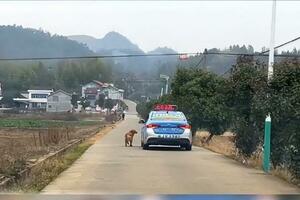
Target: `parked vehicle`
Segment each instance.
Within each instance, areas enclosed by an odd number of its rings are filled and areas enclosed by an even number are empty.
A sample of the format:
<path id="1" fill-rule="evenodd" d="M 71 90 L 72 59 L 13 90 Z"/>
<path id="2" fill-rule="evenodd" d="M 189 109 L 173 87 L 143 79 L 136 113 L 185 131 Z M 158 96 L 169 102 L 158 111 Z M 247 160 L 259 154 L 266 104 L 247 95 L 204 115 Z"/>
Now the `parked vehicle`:
<path id="1" fill-rule="evenodd" d="M 150 112 L 148 120 L 142 128 L 141 133 L 141 145 L 144 149 L 148 149 L 149 146 L 159 145 L 176 146 L 183 148 L 188 151 L 192 150 L 192 136 L 191 127 L 188 123 L 186 118 L 182 111 L 176 111 L 174 106 L 167 105 L 167 106 L 160 105 L 155 107 L 156 109 Z"/>

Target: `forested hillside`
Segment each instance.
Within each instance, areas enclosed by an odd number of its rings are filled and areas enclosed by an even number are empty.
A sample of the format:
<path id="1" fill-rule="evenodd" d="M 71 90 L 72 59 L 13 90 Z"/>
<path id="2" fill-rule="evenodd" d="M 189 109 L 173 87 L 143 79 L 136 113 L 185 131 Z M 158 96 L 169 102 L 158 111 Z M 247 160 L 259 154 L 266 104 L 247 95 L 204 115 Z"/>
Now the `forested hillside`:
<path id="1" fill-rule="evenodd" d="M 0 62 L 0 78 L 3 88 L 3 94 L 4 98 L 1 102 L 8 104 L 12 104 L 12 98 L 17 96 L 20 91 L 31 89 L 63 89 L 69 92 L 80 92 L 81 86 L 82 85 L 91 81 L 92 80 L 100 80 L 106 82 L 112 82 L 112 74 L 110 66 L 96 59 L 91 60 L 73 61 L 61 61 L 55 64 L 55 67 L 51 68 L 41 62 Z"/>
<path id="2" fill-rule="evenodd" d="M 70 40 L 66 37 L 57 35 L 55 34 L 53 35 L 48 32 L 43 31 L 29 28 L 24 28 L 21 26 L 0 26 L 0 58 L 38 57 L 43 57 L 66 56 L 77 56 L 92 55 L 93 53 L 89 48 L 72 40 Z"/>
<path id="3" fill-rule="evenodd" d="M 81 85 L 93 79 L 97 79 L 103 81 L 111 81 L 119 87 L 125 90 L 125 96 L 132 99 L 139 100 L 141 96 L 145 96 L 154 98 L 160 95 L 161 89 L 166 84 L 159 78 L 159 74 L 164 74 L 168 75 L 172 78 L 178 68 L 198 68 L 213 72 L 218 75 L 223 75 L 229 72 L 231 67 L 236 64 L 237 56 L 215 55 L 209 53 L 242 53 L 249 54 L 261 52 L 255 49 L 250 45 L 232 45 L 225 49 L 213 48 L 205 51 L 198 55 L 191 56 L 186 60 L 181 60 L 176 56 L 142 57 L 119 58 L 95 60 L 83 59 L 40 61 L 24 61 L 8 62 L 0 61 L 0 81 L 3 85 L 5 101 L 12 97 L 22 90 L 26 90 L 37 86 L 45 88 L 45 87 L 70 90 L 74 91 L 79 89 Z M 82 56 L 99 54 L 100 55 L 109 55 L 146 54 L 139 47 L 124 36 L 116 32 L 111 32 L 105 35 L 102 39 L 98 39 L 88 36 L 69 36 L 69 38 L 50 33 L 40 30 L 25 28 L 21 26 L 0 26 L 0 58 L 44 57 Z M 147 52 L 147 54 L 165 54 L 178 53 L 172 49 L 165 47 L 159 47 L 152 51 Z M 267 63 L 267 57 L 254 57 L 261 63 Z M 285 54 L 300 54 L 295 48 L 292 52 L 281 52 Z"/>

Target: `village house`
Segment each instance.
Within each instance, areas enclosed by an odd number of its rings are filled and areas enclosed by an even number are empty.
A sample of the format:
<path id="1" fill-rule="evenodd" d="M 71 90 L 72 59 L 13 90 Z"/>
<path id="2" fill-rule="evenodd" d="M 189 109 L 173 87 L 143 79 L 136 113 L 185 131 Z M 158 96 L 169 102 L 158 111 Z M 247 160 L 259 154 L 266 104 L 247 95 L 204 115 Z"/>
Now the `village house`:
<path id="1" fill-rule="evenodd" d="M 95 80 L 91 82 L 82 86 L 82 97 L 84 97 L 90 102 L 90 106 L 92 107 L 96 107 L 96 102 L 99 98 L 100 93 L 101 94 L 104 94 L 106 98 L 110 99 L 119 100 L 123 100 L 123 98 L 124 90 L 116 88 L 113 84 L 109 83 L 103 83 L 99 81 Z"/>
<path id="2" fill-rule="evenodd" d="M 0 101 L 1 101 L 3 97 L 2 92 L 2 86 L 0 81 Z"/>
<path id="3" fill-rule="evenodd" d="M 49 112 L 71 112 L 72 108 L 71 99 L 72 99 L 72 95 L 62 90 L 57 90 L 57 91 L 50 94 L 47 98 L 47 106 L 46 111 Z"/>
<path id="4" fill-rule="evenodd" d="M 0 108 L 4 107 L 3 106 L 2 101 L 1 100 L 3 99 L 2 90 L 2 86 L 0 81 Z"/>
<path id="5" fill-rule="evenodd" d="M 13 101 L 18 104 L 20 108 L 27 109 L 33 109 L 31 110 L 37 109 L 46 110 L 47 104 L 47 99 L 49 95 L 54 91 L 52 90 L 27 90 L 27 92 L 22 92 L 20 98 L 13 98 Z"/>

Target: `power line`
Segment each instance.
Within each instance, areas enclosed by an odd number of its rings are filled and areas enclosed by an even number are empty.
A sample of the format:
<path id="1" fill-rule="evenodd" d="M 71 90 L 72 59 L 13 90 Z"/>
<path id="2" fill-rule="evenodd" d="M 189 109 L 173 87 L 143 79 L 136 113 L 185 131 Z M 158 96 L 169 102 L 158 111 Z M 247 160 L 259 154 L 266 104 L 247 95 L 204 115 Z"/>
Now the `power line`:
<path id="1" fill-rule="evenodd" d="M 269 56 L 267 54 L 249 53 L 236 53 L 220 52 L 210 52 L 206 54 L 209 55 L 216 55 L 233 56 L 248 56 L 261 57 L 265 57 Z M 284 54 L 278 54 L 274 56 L 277 57 L 298 57 L 296 58 L 300 57 L 300 55 Z"/>
<path id="2" fill-rule="evenodd" d="M 196 68 L 200 65 L 204 58 L 204 57 L 203 53 L 202 56 L 198 63 L 196 63 L 196 65 L 192 68 Z"/>
<path id="3" fill-rule="evenodd" d="M 13 58 L 0 58 L 0 61 L 17 61 L 38 60 L 56 60 L 75 59 L 91 59 L 104 58 L 102 59 L 109 58 L 123 58 L 144 57 L 150 57 L 171 56 L 178 56 L 186 54 L 189 55 L 196 55 L 200 53 L 171 53 L 169 54 L 137 54 L 117 55 L 103 55 L 83 56 L 73 56 L 53 57 L 33 57 Z M 244 53 L 240 53 L 220 52 L 208 52 L 204 54 L 206 55 L 210 55 L 231 56 L 251 56 L 266 57 L 269 55 L 254 53 L 256 54 Z M 278 54 L 274 56 L 277 57 L 296 57 L 296 58 L 300 57 L 300 55 L 284 54 Z"/>
<path id="4" fill-rule="evenodd" d="M 30 60 L 54 60 L 73 59 L 88 59 L 107 58 L 122 58 L 141 57 L 150 57 L 169 56 L 178 56 L 186 54 L 189 55 L 194 55 L 198 53 L 166 53 L 164 54 L 136 54 L 118 55 L 100 55 L 82 56 L 72 56 L 54 57 L 35 57 L 11 58 L 0 58 L 0 61 L 20 61 L 25 60 L 23 61 Z"/>
<path id="5" fill-rule="evenodd" d="M 276 49 L 277 49 L 291 43 L 296 41 L 300 39 L 300 37 L 298 37 L 296 38 L 291 40 L 279 45 L 273 48 Z M 271 50 L 265 50 L 267 51 L 263 51 L 257 55 L 260 56 L 264 56 L 262 55 L 269 56 L 264 54 L 267 53 Z M 284 56 L 287 57 L 298 57 L 296 58 L 300 57 L 299 55 L 294 55 L 288 54 Z M 231 71 L 231 68 L 228 69 L 228 70 L 224 72 L 221 76 L 223 76 Z M 283 54 L 279 54 L 277 55 L 273 55 L 276 57 L 280 57 L 282 56 L 283 58 Z"/>
<path id="6" fill-rule="evenodd" d="M 288 44 L 296 41 L 300 39 L 300 37 L 298 37 L 282 44 L 275 47 L 274 49 L 277 49 Z M 271 50 L 267 50 L 262 52 L 259 54 L 264 54 L 269 52 Z"/>
<path id="7" fill-rule="evenodd" d="M 205 49 L 202 55 L 203 55 L 199 61 L 194 67 L 195 68 L 196 68 L 201 64 L 203 60 L 206 60 L 207 49 Z"/>

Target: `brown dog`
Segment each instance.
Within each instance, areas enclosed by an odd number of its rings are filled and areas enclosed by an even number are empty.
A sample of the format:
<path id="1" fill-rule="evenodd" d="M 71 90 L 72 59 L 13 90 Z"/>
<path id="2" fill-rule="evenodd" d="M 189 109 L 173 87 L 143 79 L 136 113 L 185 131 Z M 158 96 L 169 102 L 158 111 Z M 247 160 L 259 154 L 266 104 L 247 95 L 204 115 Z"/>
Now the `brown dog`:
<path id="1" fill-rule="evenodd" d="M 132 146 L 133 138 L 136 133 L 137 135 L 137 131 L 132 129 L 133 130 L 131 130 L 127 133 L 125 135 L 125 145 L 127 148 L 127 144 L 128 145 Z"/>

